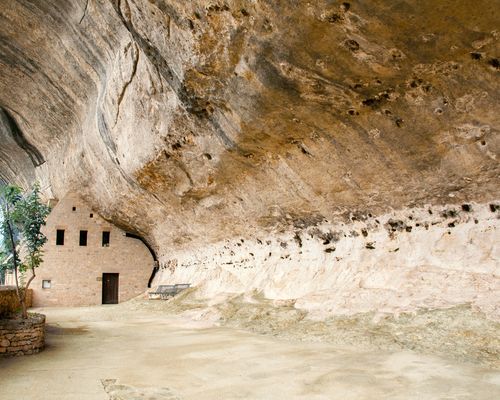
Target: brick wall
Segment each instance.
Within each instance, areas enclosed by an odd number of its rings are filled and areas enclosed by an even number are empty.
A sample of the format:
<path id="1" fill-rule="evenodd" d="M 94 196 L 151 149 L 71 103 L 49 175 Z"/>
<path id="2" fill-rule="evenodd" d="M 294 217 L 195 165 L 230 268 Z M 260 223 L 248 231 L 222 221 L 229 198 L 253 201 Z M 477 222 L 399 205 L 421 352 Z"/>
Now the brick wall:
<path id="1" fill-rule="evenodd" d="M 54 207 L 43 230 L 49 240 L 44 249 L 44 262 L 37 271 L 37 276 L 31 285 L 33 292 L 33 306 L 78 306 L 97 305 L 102 303 L 102 273 L 119 273 L 119 302 L 125 301 L 145 291 L 154 265 L 153 258 L 144 244 L 139 240 L 127 237 L 124 232 L 104 220 L 91 210 L 75 195 L 68 195 Z M 64 246 L 56 245 L 56 229 L 64 229 Z M 88 230 L 87 246 L 79 246 L 80 230 Z M 102 231 L 110 231 L 110 247 L 102 247 Z M 42 280 L 50 280 L 50 288 L 42 288 Z"/>

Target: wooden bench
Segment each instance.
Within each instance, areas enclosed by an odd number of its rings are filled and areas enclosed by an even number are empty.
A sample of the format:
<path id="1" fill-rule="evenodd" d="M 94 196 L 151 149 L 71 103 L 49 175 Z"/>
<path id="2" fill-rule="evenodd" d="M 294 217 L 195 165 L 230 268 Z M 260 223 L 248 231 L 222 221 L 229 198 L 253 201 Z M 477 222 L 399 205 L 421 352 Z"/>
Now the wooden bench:
<path id="1" fill-rule="evenodd" d="M 167 293 L 165 292 L 170 292 L 175 289 L 175 285 L 159 285 L 155 291 L 151 292 L 148 293 L 149 297 L 149 299 L 156 299 L 163 298 L 163 294 Z M 160 296 L 158 297 L 152 297 L 154 296 Z"/>
<path id="2" fill-rule="evenodd" d="M 166 299 L 170 297 L 172 297 L 176 295 L 182 291 L 189 288 L 190 286 L 190 284 L 175 284 L 173 288 L 168 290 L 164 292 L 161 296 L 162 299 Z"/>
<path id="3" fill-rule="evenodd" d="M 156 291 L 148 293 L 150 299 L 166 299 L 170 297 L 172 297 L 176 295 L 182 291 L 189 288 L 191 284 L 176 284 L 174 285 L 159 285 L 156 290 Z M 160 296 L 158 297 L 151 297 L 153 296 Z"/>
<path id="4" fill-rule="evenodd" d="M 161 299 L 166 299 L 170 297 L 174 296 L 177 294 L 177 290 L 175 286 L 176 285 L 166 285 L 169 287 L 161 293 L 160 296 Z"/>

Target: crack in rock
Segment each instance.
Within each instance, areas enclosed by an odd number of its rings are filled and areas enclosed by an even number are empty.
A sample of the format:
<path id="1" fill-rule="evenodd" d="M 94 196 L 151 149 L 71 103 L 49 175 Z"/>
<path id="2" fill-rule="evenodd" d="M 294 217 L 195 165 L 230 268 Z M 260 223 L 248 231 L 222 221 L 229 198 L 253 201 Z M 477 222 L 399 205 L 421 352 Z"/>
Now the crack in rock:
<path id="1" fill-rule="evenodd" d="M 81 24 L 87 13 L 88 7 L 90 0 L 87 0 L 84 8 L 83 14 L 79 21 L 79 24 Z"/>
<path id="2" fill-rule="evenodd" d="M 117 99 L 117 109 L 114 126 L 118 121 L 120 113 L 120 106 L 126 93 L 127 89 L 133 80 L 136 75 L 139 60 L 139 56 L 140 52 L 138 48 L 136 43 L 132 43 L 131 53 L 132 59 L 132 64 L 133 62 L 131 73 L 129 79 L 125 82 L 119 95 Z"/>
<path id="3" fill-rule="evenodd" d="M 124 26 L 129 32 L 136 44 L 169 85 L 176 94 L 184 109 L 196 117 L 201 121 L 209 122 L 215 133 L 227 148 L 237 149 L 237 145 L 228 137 L 216 118 L 212 117 L 207 109 L 208 101 L 195 95 L 189 91 L 159 50 L 155 47 L 136 30 L 131 21 L 131 12 L 127 2 L 120 0 L 116 2 L 109 0 L 118 17 Z M 122 10 L 122 4 L 125 9 L 125 16 Z"/>

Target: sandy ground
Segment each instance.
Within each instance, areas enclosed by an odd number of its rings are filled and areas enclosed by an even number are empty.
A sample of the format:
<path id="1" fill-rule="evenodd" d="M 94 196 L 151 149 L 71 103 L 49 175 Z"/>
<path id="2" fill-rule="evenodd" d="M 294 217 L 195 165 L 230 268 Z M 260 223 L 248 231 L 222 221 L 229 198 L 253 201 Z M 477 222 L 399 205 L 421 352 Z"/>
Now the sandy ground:
<path id="1" fill-rule="evenodd" d="M 215 312 L 213 306 L 195 307 L 195 302 L 185 302 L 184 311 L 180 310 L 182 301 L 152 302 L 137 300 L 120 305 L 83 308 L 54 308 L 39 310 L 47 315 L 47 349 L 36 356 L 0 360 L 0 399 L 55 399 L 116 399 L 201 399 L 205 400 L 240 399 L 489 399 L 500 398 L 500 371 L 482 363 L 466 363 L 451 357 L 436 356 L 408 350 L 398 350 L 382 345 L 367 346 L 360 338 L 360 346 L 332 343 L 324 337 L 303 341 L 295 324 L 288 321 L 287 329 L 282 329 L 279 315 L 263 322 L 241 307 L 231 313 Z M 235 307 L 234 300 L 221 303 L 227 308 Z M 291 313 L 289 305 L 283 305 L 285 314 Z M 285 330 L 293 333 L 287 337 L 282 336 Z M 362 337 L 354 329 L 353 338 Z M 267 324 L 269 331 L 262 331 Z M 237 326 L 246 325 L 244 330 Z"/>

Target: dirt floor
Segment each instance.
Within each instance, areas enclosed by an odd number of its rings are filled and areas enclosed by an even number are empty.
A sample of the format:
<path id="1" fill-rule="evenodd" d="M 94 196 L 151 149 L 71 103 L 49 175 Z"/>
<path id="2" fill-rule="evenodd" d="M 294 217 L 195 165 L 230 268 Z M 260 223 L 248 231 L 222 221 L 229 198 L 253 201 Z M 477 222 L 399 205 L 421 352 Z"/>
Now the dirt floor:
<path id="1" fill-rule="evenodd" d="M 257 294 L 246 296 L 228 296 L 208 302 L 196 298 L 195 292 L 187 291 L 171 301 L 151 301 L 140 299 L 114 306 L 38 309 L 47 315 L 47 349 L 39 355 L 0 360 L 0 399 L 55 399 L 124 399 L 207 399 L 308 399 L 500 399 L 499 324 L 486 319 L 466 305 L 439 311 L 422 311 L 411 315 L 385 316 L 366 314 L 323 321 L 310 321 L 305 313 L 293 307 L 293 301 L 273 302 L 262 298 Z"/>

